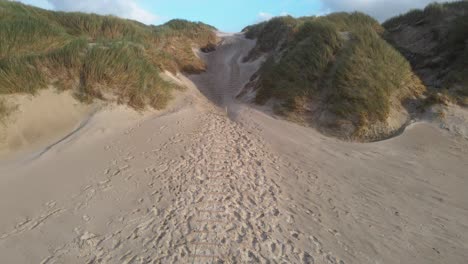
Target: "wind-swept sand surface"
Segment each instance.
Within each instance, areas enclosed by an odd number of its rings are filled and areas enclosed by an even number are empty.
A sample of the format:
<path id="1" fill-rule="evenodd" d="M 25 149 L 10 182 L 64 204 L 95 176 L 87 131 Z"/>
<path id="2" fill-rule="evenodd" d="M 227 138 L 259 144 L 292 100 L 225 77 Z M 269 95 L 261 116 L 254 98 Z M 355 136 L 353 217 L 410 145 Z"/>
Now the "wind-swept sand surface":
<path id="1" fill-rule="evenodd" d="M 39 92 L 36 96 L 30 95 L 10 95 L 6 96 L 10 107 L 14 109 L 8 120 L 1 120 L 0 127 L 0 158 L 12 158 L 12 156 L 20 156 L 33 150 L 49 145 L 57 139 L 71 131 L 82 123 L 84 124 L 93 111 L 94 106 L 90 105 L 82 104 L 75 99 L 70 91 L 57 92 L 52 89 L 46 89 Z M 10 124 L 6 127 L 3 122 Z"/>
<path id="2" fill-rule="evenodd" d="M 0 169 L 0 261 L 4 263 L 466 263 L 468 256 L 468 141 L 428 123 L 415 123 L 400 136 L 386 141 L 366 144 L 349 143 L 326 137 L 310 129 L 283 121 L 233 99 L 241 87 L 255 70 L 259 63 L 242 64 L 242 58 L 254 44 L 240 35 L 224 36 L 224 43 L 213 53 L 203 54 L 209 65 L 207 73 L 190 77 L 194 84 L 182 76 L 178 76 L 189 88 L 177 105 L 168 112 L 132 119 L 110 129 L 111 113 L 98 113 L 79 131 L 35 158 L 2 165 Z"/>

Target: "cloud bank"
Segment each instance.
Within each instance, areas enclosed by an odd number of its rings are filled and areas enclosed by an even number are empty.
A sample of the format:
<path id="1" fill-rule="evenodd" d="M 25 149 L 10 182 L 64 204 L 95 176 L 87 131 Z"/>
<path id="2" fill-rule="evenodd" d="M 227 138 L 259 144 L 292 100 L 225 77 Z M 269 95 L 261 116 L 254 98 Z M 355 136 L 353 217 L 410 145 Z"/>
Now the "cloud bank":
<path id="1" fill-rule="evenodd" d="M 100 1 L 92 0 L 47 0 L 56 10 L 67 11 L 77 11 L 91 13 L 95 13 L 105 15 L 113 15 L 125 18 L 136 20 L 146 24 L 155 24 L 158 20 L 158 16 L 155 15 L 145 10 L 139 6 L 135 0 L 98 0 Z"/>
<path id="2" fill-rule="evenodd" d="M 435 0 L 322 0 L 323 8 L 325 10 L 331 10 L 332 12 L 341 11 L 360 11 L 368 14 L 372 16 L 380 21 L 383 21 L 398 14 L 405 13 L 411 9 L 419 8 L 423 8 Z M 436 1 L 439 2 L 447 2 L 445 1 Z"/>

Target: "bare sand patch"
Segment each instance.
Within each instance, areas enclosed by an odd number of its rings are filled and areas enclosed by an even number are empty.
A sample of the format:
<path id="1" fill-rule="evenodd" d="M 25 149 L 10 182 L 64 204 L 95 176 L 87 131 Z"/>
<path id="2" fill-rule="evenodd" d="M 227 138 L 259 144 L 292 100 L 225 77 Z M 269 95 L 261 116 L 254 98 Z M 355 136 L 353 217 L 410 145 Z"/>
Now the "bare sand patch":
<path id="1" fill-rule="evenodd" d="M 59 92 L 52 88 L 39 91 L 37 95 L 22 95 L 6 96 L 7 103 L 15 108 L 0 127 L 0 156 L 10 155 L 14 152 L 26 152 L 50 144 L 59 138 L 64 136 L 72 131 L 88 118 L 93 112 L 95 106 L 83 104 L 75 99 L 70 91 Z"/>

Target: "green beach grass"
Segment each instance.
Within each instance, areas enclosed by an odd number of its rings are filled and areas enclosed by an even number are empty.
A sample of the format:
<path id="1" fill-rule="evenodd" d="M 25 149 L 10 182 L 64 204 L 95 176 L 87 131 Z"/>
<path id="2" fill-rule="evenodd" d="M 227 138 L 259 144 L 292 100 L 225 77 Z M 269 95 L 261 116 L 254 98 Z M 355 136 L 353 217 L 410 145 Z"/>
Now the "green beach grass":
<path id="1" fill-rule="evenodd" d="M 262 105 L 272 97 L 283 101 L 281 112 L 294 114 L 306 111 L 308 101 L 320 103 L 323 108 L 344 119 L 351 120 L 358 120 L 357 126 L 385 120 L 389 114 L 392 100 L 396 95 L 400 100 L 423 89 L 418 79 L 414 75 L 410 65 L 405 58 L 381 37 L 384 30 L 375 19 L 361 13 L 336 13 L 321 17 L 304 17 L 296 19 L 289 17 L 280 17 L 245 29 L 247 37 L 257 39 L 259 48 L 253 52 L 271 54 L 260 70 L 257 85 L 258 91 L 255 100 Z M 278 46 L 267 45 L 262 43 L 274 41 Z M 283 28 L 278 31 L 269 31 L 273 28 Z"/>
<path id="2" fill-rule="evenodd" d="M 179 87 L 162 79 L 159 74 L 166 70 L 173 72 L 183 71 L 192 73 L 203 71 L 205 67 L 204 63 L 196 57 L 191 48 L 196 46 L 201 47 L 217 43 L 214 28 L 199 22 L 195 23 L 183 20 L 173 20 L 159 26 L 150 26 L 134 21 L 115 17 L 81 13 L 70 13 L 49 11 L 15 2 L 0 0 L 0 74 L 0 95 L 5 94 L 26 93 L 35 94 L 38 90 L 53 86 L 63 90 L 71 88 L 80 99 L 89 101 L 95 98 L 105 98 L 109 93 L 118 98 L 118 102 L 127 104 L 139 110 L 149 105 L 157 109 L 164 108 L 170 98 L 171 90 Z M 3 107 L 0 115 L 7 113 Z"/>

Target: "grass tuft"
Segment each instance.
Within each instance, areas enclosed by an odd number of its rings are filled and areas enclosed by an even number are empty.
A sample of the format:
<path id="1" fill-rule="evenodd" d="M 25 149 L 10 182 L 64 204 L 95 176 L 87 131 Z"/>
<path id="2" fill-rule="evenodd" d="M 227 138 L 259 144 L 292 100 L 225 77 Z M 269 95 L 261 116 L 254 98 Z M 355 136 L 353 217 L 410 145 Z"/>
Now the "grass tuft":
<path id="1" fill-rule="evenodd" d="M 256 99 L 256 103 L 263 103 L 271 97 L 282 98 L 289 102 L 290 107 L 297 109 L 293 102 L 298 101 L 297 97 L 308 96 L 312 96 L 317 93 L 320 88 L 318 81 L 322 78 L 326 71 L 330 62 L 341 47 L 343 43 L 338 33 L 334 28 L 332 24 L 321 21 L 311 22 L 310 21 L 300 25 L 293 41 L 291 41 L 291 47 L 286 50 L 280 61 L 276 63 L 274 58 L 270 58 L 263 66 L 261 72 L 262 77 Z"/>
<path id="2" fill-rule="evenodd" d="M 374 31 L 368 28 L 365 28 L 354 32 L 353 39 L 337 62 L 336 67 L 336 71 L 331 78 L 331 82 L 329 88 L 329 94 L 327 101 L 330 108 L 334 113 L 343 117 L 352 116 L 358 116 L 360 120 L 365 119 L 370 122 L 379 121 L 384 121 L 387 117 L 390 111 L 391 97 L 397 93 L 403 96 L 408 93 L 407 89 L 413 85 L 413 75 L 410 64 L 399 52 L 394 49 Z"/>
<path id="3" fill-rule="evenodd" d="M 173 87 L 159 77 L 158 70 L 145 56 L 144 49 L 139 46 L 126 42 L 122 42 L 104 46 L 98 45 L 93 47 L 86 56 L 81 74 L 82 85 L 81 90 L 84 96 L 97 97 L 104 98 L 103 93 L 112 91 L 114 95 L 117 95 L 119 102 L 126 103 L 135 108 L 140 109 L 148 104 L 155 108 L 159 109 L 164 107 L 170 97 L 169 90 Z"/>

